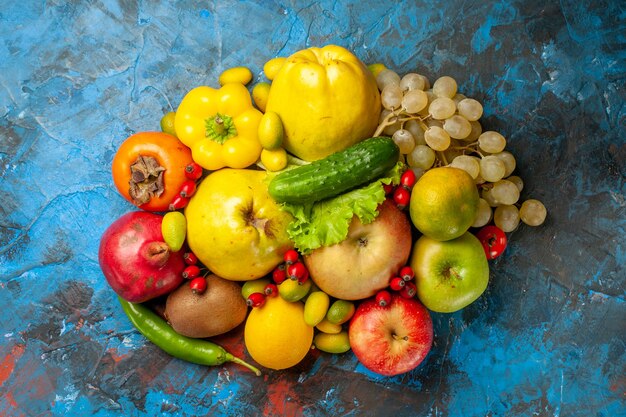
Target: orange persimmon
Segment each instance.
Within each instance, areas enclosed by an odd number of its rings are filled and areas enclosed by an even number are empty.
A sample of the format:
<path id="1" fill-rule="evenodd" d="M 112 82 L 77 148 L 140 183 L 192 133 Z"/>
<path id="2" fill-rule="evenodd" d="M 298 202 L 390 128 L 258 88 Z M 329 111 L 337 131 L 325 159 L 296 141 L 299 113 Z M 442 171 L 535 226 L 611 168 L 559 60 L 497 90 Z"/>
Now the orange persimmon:
<path id="1" fill-rule="evenodd" d="M 160 132 L 141 132 L 132 135 L 125 140 L 118 149 L 112 161 L 112 172 L 115 185 L 122 196 L 141 209 L 154 212 L 164 211 L 168 210 L 169 205 L 179 192 L 181 187 L 186 180 L 185 167 L 193 162 L 191 150 L 174 136 Z"/>

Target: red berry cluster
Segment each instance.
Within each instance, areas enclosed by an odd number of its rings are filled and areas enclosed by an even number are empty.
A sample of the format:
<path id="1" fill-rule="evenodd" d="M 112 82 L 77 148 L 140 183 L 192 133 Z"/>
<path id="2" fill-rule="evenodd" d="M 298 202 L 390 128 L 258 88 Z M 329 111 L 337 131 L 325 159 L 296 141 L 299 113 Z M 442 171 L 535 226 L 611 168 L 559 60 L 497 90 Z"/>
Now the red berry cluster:
<path id="1" fill-rule="evenodd" d="M 266 285 L 263 293 L 256 292 L 249 295 L 246 301 L 249 307 L 261 307 L 265 302 L 266 297 L 272 297 L 278 295 L 278 286 L 287 279 L 297 280 L 300 285 L 304 283 L 309 278 L 309 274 L 308 270 L 302 262 L 299 254 L 296 250 L 293 249 L 286 251 L 283 257 L 284 262 L 277 266 L 272 272 L 272 282 Z"/>
<path id="2" fill-rule="evenodd" d="M 207 287 L 206 278 L 203 276 L 201 276 L 201 270 L 198 264 L 198 259 L 196 255 L 192 252 L 185 252 L 183 256 L 184 260 L 187 265 L 187 267 L 183 270 L 182 275 L 184 279 L 189 280 L 189 285 L 191 289 L 194 294 L 203 294 Z"/>
<path id="3" fill-rule="evenodd" d="M 409 206 L 411 195 L 411 191 L 416 182 L 416 175 L 412 169 L 406 169 L 401 176 L 399 185 L 395 187 L 391 184 L 384 184 L 386 195 L 389 195 L 400 209 L 403 209 Z"/>
<path id="4" fill-rule="evenodd" d="M 185 167 L 185 175 L 188 180 L 183 183 L 179 192 L 173 199 L 169 206 L 169 210 L 172 211 L 182 209 L 187 206 L 189 200 L 196 190 L 196 181 L 203 175 L 203 168 L 199 164 L 192 162 Z"/>
<path id="5" fill-rule="evenodd" d="M 263 293 L 256 292 L 249 295 L 246 301 L 246 303 L 248 306 L 253 308 L 260 307 L 265 303 L 267 297 L 275 297 L 278 293 L 278 289 L 277 285 L 273 283 L 270 283 L 265 286 Z"/>
<path id="6" fill-rule="evenodd" d="M 293 249 L 286 251 L 283 257 L 284 263 L 282 263 L 275 268 L 272 273 L 272 280 L 278 285 L 288 278 L 292 280 L 297 280 L 300 284 L 304 284 L 309 278 L 309 271 L 301 260 L 300 255 L 296 250 Z"/>
<path id="7" fill-rule="evenodd" d="M 415 276 L 413 269 L 409 266 L 404 266 L 399 270 L 398 274 L 390 279 L 389 285 L 389 289 L 400 294 L 402 297 L 411 298 L 416 295 L 416 286 L 413 280 Z M 383 307 L 387 306 L 391 301 L 391 292 L 385 289 L 386 290 L 381 290 L 376 294 L 375 299 L 378 304 Z"/>

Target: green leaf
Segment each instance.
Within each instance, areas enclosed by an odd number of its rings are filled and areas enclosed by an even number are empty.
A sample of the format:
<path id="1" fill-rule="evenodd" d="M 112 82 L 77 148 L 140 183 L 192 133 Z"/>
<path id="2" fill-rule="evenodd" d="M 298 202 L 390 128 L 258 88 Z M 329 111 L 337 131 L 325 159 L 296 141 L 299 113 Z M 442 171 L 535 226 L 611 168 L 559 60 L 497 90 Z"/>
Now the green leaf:
<path id="1" fill-rule="evenodd" d="M 287 232 L 298 250 L 304 254 L 323 246 L 329 246 L 343 241 L 347 236 L 350 224 L 355 214 L 364 225 L 373 221 L 378 215 L 378 206 L 386 199 L 383 184 L 398 184 L 402 173 L 407 166 L 400 162 L 385 176 L 362 187 L 332 198 L 327 199 L 311 204 L 302 205 L 294 204 L 283 204 L 282 209 L 292 214 L 294 219 L 289 226 Z"/>

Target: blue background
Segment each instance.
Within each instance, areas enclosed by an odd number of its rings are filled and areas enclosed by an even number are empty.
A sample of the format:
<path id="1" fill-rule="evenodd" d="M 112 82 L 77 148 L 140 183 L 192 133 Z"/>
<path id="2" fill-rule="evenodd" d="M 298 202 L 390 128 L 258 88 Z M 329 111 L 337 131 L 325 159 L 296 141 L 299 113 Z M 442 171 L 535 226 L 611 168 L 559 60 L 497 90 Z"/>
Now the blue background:
<path id="1" fill-rule="evenodd" d="M 550 416 L 626 416 L 624 267 L 626 256 L 625 129 L 626 11 L 619 1 L 447 1 L 398 3 L 379 1 L 222 1 L 218 2 L 162 1 L 0 1 L 0 400 L 0 416 L 145 416 L 239 415 Z M 436 344 L 423 364 L 410 373 L 390 379 L 366 371 L 350 353 L 341 356 L 311 355 L 301 365 L 284 372 L 266 372 L 261 379 L 234 365 L 205 368 L 170 358 L 140 336 L 130 325 L 100 271 L 96 257 L 100 234 L 119 216 L 133 209 L 114 189 L 109 166 L 119 143 L 136 131 L 158 130 L 161 115 L 176 108 L 184 94 L 195 85 L 217 85 L 218 73 L 232 66 L 247 65 L 262 82 L 262 66 L 269 58 L 331 43 L 347 46 L 366 63 L 381 62 L 402 74 L 416 70 L 433 80 L 445 74 L 457 78 L 459 91 L 484 103 L 483 127 L 503 133 L 518 161 L 517 173 L 527 182 L 521 198 L 539 198 L 550 210 L 546 223 L 538 228 L 523 226 L 510 235 L 510 245 L 503 257 L 492 263 L 489 289 L 477 302 L 456 314 L 433 314 Z M 235 336 L 220 341 L 237 353 L 246 356 Z"/>

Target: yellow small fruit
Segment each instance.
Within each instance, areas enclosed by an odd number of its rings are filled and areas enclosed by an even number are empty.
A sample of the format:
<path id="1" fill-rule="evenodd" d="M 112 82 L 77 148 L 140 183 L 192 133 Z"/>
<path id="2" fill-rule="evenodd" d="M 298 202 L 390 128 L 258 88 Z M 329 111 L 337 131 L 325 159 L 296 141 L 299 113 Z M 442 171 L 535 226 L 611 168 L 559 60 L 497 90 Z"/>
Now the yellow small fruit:
<path id="1" fill-rule="evenodd" d="M 347 331 L 342 331 L 336 334 L 320 333 L 315 335 L 313 343 L 316 348 L 322 351 L 329 353 L 337 354 L 344 353 L 350 350 L 349 336 Z"/>
<path id="2" fill-rule="evenodd" d="M 325 318 L 322 321 L 315 326 L 319 331 L 330 334 L 337 334 L 341 332 L 342 330 L 342 326 L 337 324 L 332 323 Z"/>
<path id="3" fill-rule="evenodd" d="M 180 211 L 170 211 L 164 215 L 161 225 L 162 236 L 165 242 L 173 252 L 178 252 L 182 247 L 185 241 L 186 237 L 187 222 L 185 216 Z"/>
<path id="4" fill-rule="evenodd" d="M 327 313 L 326 317 L 331 323 L 340 325 L 348 321 L 353 316 L 355 311 L 355 307 L 354 303 L 346 300 L 336 300 L 330 307 Z"/>
<path id="5" fill-rule="evenodd" d="M 295 302 L 300 300 L 308 294 L 310 290 L 311 286 L 311 281 L 310 279 L 303 283 L 299 283 L 297 280 L 287 279 L 278 286 L 279 292 L 280 297 L 289 302 Z"/>
<path id="6" fill-rule="evenodd" d="M 328 295 L 321 291 L 315 291 L 317 292 L 310 293 L 305 302 L 304 311 L 304 319 L 307 324 L 313 327 L 320 323 L 326 316 L 330 303 L 330 299 Z"/>
<path id="7" fill-rule="evenodd" d="M 374 63 L 369 65 L 368 64 L 368 68 L 375 78 L 377 77 L 379 73 L 387 68 L 384 64 L 380 63 Z"/>
<path id="8" fill-rule="evenodd" d="M 252 98 L 257 108 L 263 112 L 265 112 L 270 90 L 271 86 L 268 82 L 258 82 L 252 90 Z"/>
<path id="9" fill-rule="evenodd" d="M 422 234 L 439 241 L 452 240 L 464 234 L 474 222 L 478 210 L 479 196 L 474 179 L 465 171 L 454 167 L 438 167 L 429 170 L 419 179 L 411 191 L 410 208 L 410 216 L 413 223 Z"/>
<path id="10" fill-rule="evenodd" d="M 219 84 L 222 86 L 229 83 L 240 83 L 246 86 L 252 79 L 252 72 L 246 67 L 241 66 L 237 67 L 230 68 L 222 72 L 219 77 Z"/>
<path id="11" fill-rule="evenodd" d="M 244 299 L 248 298 L 250 294 L 257 292 L 260 293 L 264 293 L 264 288 L 265 290 L 266 285 L 270 283 L 270 280 L 266 278 L 256 279 L 257 280 L 246 281 L 242 286 L 241 292 Z"/>
<path id="12" fill-rule="evenodd" d="M 264 367 L 277 370 L 289 368 L 299 363 L 308 353 L 312 345 L 314 331 L 312 327 L 306 324 L 303 318 L 304 308 L 301 302 L 293 303 L 284 300 L 280 297 L 268 297 L 263 306 L 252 309 L 246 321 L 244 332 L 244 340 L 247 351 L 255 361 Z"/>
<path id="13" fill-rule="evenodd" d="M 284 133 L 282 121 L 277 113 L 268 110 L 261 118 L 259 123 L 257 132 L 258 134 L 258 139 L 264 149 L 274 150 L 280 147 L 282 143 Z"/>
<path id="14" fill-rule="evenodd" d="M 260 158 L 262 163 L 268 171 L 273 171 L 271 172 L 279 171 L 285 168 L 288 163 L 287 154 L 284 148 L 279 148 L 275 150 L 271 150 L 263 149 L 261 152 L 261 156 Z"/>
<path id="15" fill-rule="evenodd" d="M 162 118 L 160 122 L 160 124 L 162 132 L 175 136 L 176 136 L 175 125 L 174 120 L 175 122 L 175 112 L 167 112 Z"/>
<path id="16" fill-rule="evenodd" d="M 276 57 L 266 62 L 263 68 L 265 75 L 268 80 L 273 80 L 276 75 L 282 67 L 286 60 L 286 57 Z"/>

